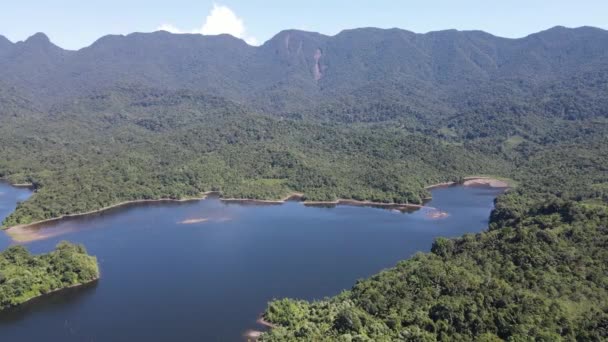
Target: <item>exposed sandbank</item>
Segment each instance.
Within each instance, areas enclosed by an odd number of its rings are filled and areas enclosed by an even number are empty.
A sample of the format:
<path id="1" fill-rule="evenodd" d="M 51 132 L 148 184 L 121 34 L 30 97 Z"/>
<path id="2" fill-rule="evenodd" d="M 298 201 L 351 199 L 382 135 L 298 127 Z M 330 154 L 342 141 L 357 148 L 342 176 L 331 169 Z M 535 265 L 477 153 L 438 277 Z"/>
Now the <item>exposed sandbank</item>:
<path id="1" fill-rule="evenodd" d="M 126 201 L 91 211 L 82 213 L 70 214 L 63 215 L 58 217 L 34 222 L 27 224 L 23 224 L 10 227 L 3 230 L 17 242 L 25 242 L 42 239 L 49 237 L 32 230 L 30 229 L 41 225 L 50 223 L 67 218 L 79 217 L 101 213 L 105 211 L 118 208 L 129 205 L 143 203 L 181 202 L 198 201 L 207 198 L 208 195 L 216 193 L 217 192 L 206 192 L 200 197 L 193 198 L 175 199 L 166 198 L 160 199 L 149 199 Z M 22 238 L 20 240 L 16 239 L 20 237 Z"/>
<path id="2" fill-rule="evenodd" d="M 378 207 L 401 210 L 416 209 L 428 208 L 429 209 L 437 209 L 435 208 L 418 204 L 402 203 L 385 203 L 381 202 L 365 201 L 349 199 L 339 199 L 334 201 L 309 201 L 301 202 L 305 205 L 310 206 L 342 205 L 359 206 Z"/>
<path id="3" fill-rule="evenodd" d="M 263 331 L 255 330 L 249 329 L 251 330 L 247 330 L 244 334 L 244 337 L 249 341 L 256 341 L 260 338 L 263 333 Z M 269 322 L 264 319 L 261 315 L 256 322 L 258 324 L 263 326 L 268 329 L 276 328 L 277 326 L 276 325 Z"/>
<path id="4" fill-rule="evenodd" d="M 274 324 L 265 320 L 263 316 L 260 316 L 256 322 L 259 324 L 269 328 L 275 328 L 278 326 Z"/>
<path id="5" fill-rule="evenodd" d="M 439 210 L 435 209 L 437 210 L 430 210 L 425 213 L 425 217 L 429 219 L 436 220 L 443 219 L 449 217 L 450 215 L 449 213 Z"/>
<path id="6" fill-rule="evenodd" d="M 29 188 L 33 189 L 35 184 L 27 182 L 23 183 L 14 183 L 9 180 L 5 178 L 0 178 L 0 182 L 3 183 L 7 184 L 13 187 L 22 188 Z"/>
<path id="7" fill-rule="evenodd" d="M 12 184 L 10 185 L 14 187 L 29 188 L 33 188 L 34 185 L 31 183 L 18 183 L 14 184 Z"/>
<path id="8" fill-rule="evenodd" d="M 430 190 L 435 188 L 448 187 L 456 184 L 456 183 L 452 181 L 447 181 L 449 182 L 443 182 L 430 185 L 425 187 L 425 189 Z"/>
<path id="9" fill-rule="evenodd" d="M 261 336 L 263 333 L 262 331 L 254 330 L 247 330 L 244 334 L 243 336 L 245 337 L 247 341 L 258 341 L 258 340 Z"/>
<path id="10" fill-rule="evenodd" d="M 47 230 L 33 226 L 15 226 L 15 227 L 5 230 L 6 234 L 11 238 L 13 242 L 22 243 L 26 243 L 50 238 L 64 234 L 73 231 L 72 229 L 56 230 Z"/>
<path id="11" fill-rule="evenodd" d="M 257 204 L 255 203 L 264 204 L 282 204 L 288 201 L 293 200 L 301 200 L 305 194 L 294 192 L 280 199 L 274 200 L 255 199 L 239 198 L 220 198 L 221 202 L 244 203 L 248 203 Z"/>
<path id="12" fill-rule="evenodd" d="M 497 179 L 489 177 L 467 177 L 463 183 L 464 186 L 488 186 L 498 188 L 508 188 L 510 184 L 506 181 Z"/>
<path id="13" fill-rule="evenodd" d="M 301 201 L 300 203 L 309 206 L 341 205 L 364 206 L 382 207 L 398 209 L 413 209 L 428 208 L 435 209 L 424 205 L 404 203 L 388 203 L 356 200 L 352 199 L 338 199 L 333 201 Z M 220 198 L 221 201 L 226 202 L 242 203 L 263 204 L 283 204 L 288 201 L 293 200 L 301 200 L 305 195 L 301 193 L 291 193 L 283 198 L 276 200 L 263 200 L 257 199 L 235 198 Z"/>
<path id="14" fill-rule="evenodd" d="M 433 184 L 425 187 L 425 189 L 429 190 L 437 188 L 447 187 L 455 185 L 470 186 L 486 186 L 500 188 L 507 188 L 512 185 L 508 181 L 490 177 L 482 176 L 471 176 L 469 177 L 464 177 L 462 183 L 457 183 L 453 181 L 450 181 Z"/>
<path id="15" fill-rule="evenodd" d="M 179 224 L 183 224 L 185 225 L 190 224 L 194 224 L 206 222 L 210 219 L 206 218 L 194 218 L 192 219 L 188 219 L 178 222 Z"/>

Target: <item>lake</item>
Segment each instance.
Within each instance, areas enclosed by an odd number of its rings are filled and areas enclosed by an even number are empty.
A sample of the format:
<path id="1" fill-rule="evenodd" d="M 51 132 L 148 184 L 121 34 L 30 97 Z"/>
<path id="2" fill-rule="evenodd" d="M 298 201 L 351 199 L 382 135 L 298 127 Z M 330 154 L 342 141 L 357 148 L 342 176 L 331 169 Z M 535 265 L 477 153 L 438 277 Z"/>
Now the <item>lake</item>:
<path id="1" fill-rule="evenodd" d="M 450 214 L 443 219 L 431 219 L 425 209 L 409 213 L 367 207 L 339 206 L 332 208 L 309 207 L 295 201 L 280 205 L 261 205 L 225 203 L 216 198 L 182 203 L 152 203 L 129 206 L 90 216 L 68 219 L 53 223 L 41 229 L 49 238 L 28 243 L 26 248 L 35 253 L 49 252 L 61 239 L 84 244 L 89 252 L 98 257 L 102 278 L 95 284 L 63 291 L 39 298 L 22 306 L 0 313 L 0 341 L 242 341 L 244 332 L 249 329 L 261 329 L 255 321 L 272 298 L 291 297 L 311 300 L 331 296 L 351 287 L 357 279 L 368 277 L 419 251 L 429 251 L 433 240 L 440 236 L 450 237 L 485 230 L 494 199 L 502 190 L 482 187 L 454 187 L 433 189 L 433 200 L 428 204 Z M 13 188 L 0 182 L 0 219 L 14 210 L 16 202 L 29 196 L 29 190 Z M 13 243 L 5 234 L 0 232 L 0 250 Z"/>

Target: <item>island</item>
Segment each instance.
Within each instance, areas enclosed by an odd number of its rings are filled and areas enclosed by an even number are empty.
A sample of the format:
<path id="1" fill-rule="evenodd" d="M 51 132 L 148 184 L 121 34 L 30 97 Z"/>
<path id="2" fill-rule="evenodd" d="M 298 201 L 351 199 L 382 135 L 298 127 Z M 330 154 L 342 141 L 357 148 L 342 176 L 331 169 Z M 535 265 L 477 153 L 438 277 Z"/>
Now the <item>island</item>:
<path id="1" fill-rule="evenodd" d="M 53 292 L 90 283 L 99 279 L 100 275 L 98 264 L 96 257 L 88 255 L 83 245 L 78 245 L 67 242 L 60 242 L 52 252 L 40 255 L 33 255 L 24 247 L 20 245 L 12 246 L 0 253 L 0 311 L 5 309 L 22 304 L 34 298 Z"/>

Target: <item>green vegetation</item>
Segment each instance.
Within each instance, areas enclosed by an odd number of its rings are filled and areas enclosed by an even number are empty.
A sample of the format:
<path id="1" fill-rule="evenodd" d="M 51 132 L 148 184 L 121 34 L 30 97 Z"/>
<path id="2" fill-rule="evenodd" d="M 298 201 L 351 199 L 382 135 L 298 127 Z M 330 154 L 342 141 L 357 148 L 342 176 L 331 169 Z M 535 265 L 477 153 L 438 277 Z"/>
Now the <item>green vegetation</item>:
<path id="1" fill-rule="evenodd" d="M 96 258 L 87 254 L 83 246 L 71 244 L 67 242 L 60 242 L 55 250 L 47 254 L 41 255 L 32 255 L 24 247 L 19 245 L 10 247 L 6 250 L 0 253 L 0 310 L 17 305 L 44 294 L 67 287 L 84 284 L 99 278 L 99 271 Z"/>
<path id="2" fill-rule="evenodd" d="M 581 177 L 581 186 L 588 188 L 602 181 L 597 170 L 605 161 L 608 97 L 606 63 L 608 35 L 604 30 L 588 27 L 573 29 L 558 27 L 519 39 L 504 39 L 481 32 L 444 31 L 419 34 L 396 29 L 386 30 L 369 28 L 344 31 L 333 37 L 293 30 L 283 31 L 258 48 L 229 36 L 172 35 L 162 32 L 103 37 L 89 48 L 70 52 L 53 45 L 44 34 L 36 34 L 21 44 L 4 43 L 0 51 L 0 178 L 34 183 L 38 191 L 3 222 L 3 227 L 87 211 L 130 200 L 191 197 L 210 190 L 221 190 L 225 197 L 277 199 L 295 190 L 311 200 L 362 199 L 384 202 L 419 202 L 429 195 L 424 186 L 481 172 L 521 180 L 541 174 L 537 169 L 555 173 L 555 191 L 561 191 L 562 178 Z M 319 61 L 324 76 L 317 81 L 311 71 L 317 49 L 323 52 Z M 555 166 L 576 159 L 572 175 L 561 174 Z M 587 188 L 586 196 L 605 191 Z"/>
<path id="3" fill-rule="evenodd" d="M 524 199 L 522 194 L 509 194 L 499 201 L 501 214 L 494 215 L 489 231 L 452 240 L 441 238 L 435 241 L 431 253 L 422 253 L 372 277 L 358 282 L 351 290 L 329 299 L 312 303 L 287 299 L 271 302 L 265 314 L 267 320 L 280 326 L 263 335 L 262 341 L 396 341 L 501 341 L 558 341 L 562 340 L 599 341 L 608 339 L 608 249 L 608 208 L 605 204 L 591 207 L 574 201 L 554 200 L 530 205 L 519 214 L 511 215 L 522 208 L 510 207 L 510 199 Z"/>
<path id="4" fill-rule="evenodd" d="M 509 137 L 506 141 L 505 139 L 504 145 L 505 149 L 511 149 L 515 148 L 522 143 L 526 141 L 525 140 L 523 137 L 517 135 Z"/>
<path id="5" fill-rule="evenodd" d="M 501 173 L 517 181 L 518 187 L 498 197 L 490 219 L 489 231 L 452 240 L 439 239 L 434 243 L 431 253 L 422 253 L 368 279 L 357 282 L 352 289 L 332 298 L 314 302 L 286 299 L 270 302 L 264 318 L 278 327 L 261 336 L 263 341 L 472 341 L 528 341 L 602 341 L 608 339 L 608 254 L 605 247 L 608 242 L 608 195 L 607 188 L 608 142 L 606 120 L 602 118 L 579 121 L 567 121 L 540 119 L 532 115 L 518 124 L 475 128 L 477 132 L 487 131 L 487 136 L 467 137 L 467 133 L 458 137 L 465 148 L 499 158 L 512 167 Z M 516 146 L 505 150 L 503 143 L 514 129 L 524 133 L 529 128 L 528 119 L 545 121 Z M 461 130 L 467 126 L 453 126 Z"/>
<path id="6" fill-rule="evenodd" d="M 354 126 L 282 119 L 248 113 L 239 106 L 228 101 L 191 92 L 170 92 L 146 89 L 122 89 L 105 94 L 82 99 L 56 109 L 56 113 L 45 117 L 43 126 L 40 117 L 33 115 L 0 118 L 0 176 L 15 182 L 32 182 L 38 190 L 29 200 L 21 204 L 4 222 L 4 227 L 76 213 L 86 212 L 124 201 L 146 199 L 194 197 L 205 191 L 220 190 L 225 197 L 265 199 L 278 199 L 292 192 L 303 192 L 306 200 L 332 200 L 342 198 L 383 202 L 419 203 L 430 194 L 423 186 L 477 172 L 494 173 L 507 172 L 509 165 L 494 157 L 461 147 L 444 145 L 436 139 L 421 134 L 388 127 Z"/>

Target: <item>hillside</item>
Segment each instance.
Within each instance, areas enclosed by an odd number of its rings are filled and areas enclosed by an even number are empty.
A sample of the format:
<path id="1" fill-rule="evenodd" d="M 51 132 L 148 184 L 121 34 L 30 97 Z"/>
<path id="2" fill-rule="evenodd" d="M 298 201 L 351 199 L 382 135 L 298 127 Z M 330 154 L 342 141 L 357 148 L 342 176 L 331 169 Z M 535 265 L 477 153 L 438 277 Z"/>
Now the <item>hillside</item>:
<path id="1" fill-rule="evenodd" d="M 398 112 L 384 114 L 391 118 L 397 115 L 416 115 L 427 116 L 455 114 L 474 105 L 491 105 L 508 98 L 509 102 L 527 103 L 531 93 L 561 85 L 572 91 L 571 79 L 590 73 L 599 77 L 596 82 L 576 84 L 577 88 L 591 96 L 600 94 L 605 88 L 608 65 L 608 31 L 589 27 L 571 29 L 557 27 L 520 39 L 505 39 L 479 31 L 443 31 L 420 34 L 398 29 L 383 30 L 372 28 L 348 30 L 331 37 L 315 33 L 293 30 L 282 31 L 260 47 L 253 47 L 231 36 L 174 35 L 166 32 L 144 33 L 103 37 L 90 46 L 77 51 L 66 51 L 52 44 L 44 34 L 39 33 L 22 42 L 11 44 L 6 41 L 0 46 L 0 66 L 3 70 L 0 81 L 15 87 L 28 96 L 47 105 L 107 88 L 136 85 L 155 88 L 186 89 L 223 97 L 259 110 L 281 115 L 324 114 L 330 120 L 334 119 L 329 109 L 337 106 L 353 110 L 362 105 L 367 108 L 389 102 L 401 105 Z M 354 116 L 354 120 L 370 121 L 367 117 Z M 543 110 L 556 111 L 559 103 Z"/>
<path id="2" fill-rule="evenodd" d="M 127 200 L 192 197 L 209 190 L 221 190 L 225 196 L 275 199 L 297 190 L 313 201 L 349 198 L 375 201 L 420 203 L 428 194 L 423 186 L 480 172 L 524 179 L 535 177 L 530 167 L 538 168 L 569 157 L 559 151 L 569 151 L 590 160 L 589 168 L 573 165 L 576 174 L 593 175 L 593 181 L 583 178 L 582 185 L 590 193 L 605 181 L 596 159 L 604 161 L 607 123 L 608 32 L 593 28 L 569 29 L 558 27 L 519 39 L 504 39 L 477 31 L 445 31 L 417 34 L 402 30 L 359 29 L 345 31 L 333 37 L 293 30 L 283 31 L 258 48 L 230 36 L 177 35 L 161 32 L 102 37 L 90 47 L 70 52 L 53 45 L 43 33 L 14 44 L 4 39 L 0 49 L 0 103 L 1 177 L 17 182 L 34 182 L 38 192 L 5 221 L 6 226 L 92 210 Z M 579 153 L 585 143 L 587 155 Z"/>
<path id="3" fill-rule="evenodd" d="M 368 279 L 357 282 L 352 289 L 332 298 L 312 303 L 286 299 L 271 302 L 264 317 L 278 326 L 262 337 L 263 341 L 485 341 L 525 341 L 529 340 L 552 341 L 601 341 L 608 338 L 608 319 L 606 254 L 608 211 L 606 206 L 592 207 L 557 201 L 529 208 L 519 219 L 508 223 L 503 219 L 493 221 L 489 231 L 452 240 L 436 239 L 431 253 L 421 253 Z"/>
<path id="4" fill-rule="evenodd" d="M 390 128 L 352 127 L 280 119 L 248 113 L 240 106 L 220 98 L 185 91 L 171 92 L 148 89 L 123 89 L 80 99 L 76 102 L 57 107 L 42 117 L 25 115 L 0 120 L 0 143 L 3 147 L 3 156 L 0 160 L 0 177 L 7 177 L 14 182 L 33 182 L 37 190 L 31 199 L 19 205 L 17 210 L 3 222 L 8 226 L 93 210 L 128 200 L 166 198 L 198 197 L 205 191 L 221 191 L 225 197 L 271 199 L 279 199 L 292 192 L 302 192 L 307 200 L 334 200 L 338 198 L 419 204 L 429 193 L 424 189 L 426 185 L 478 172 L 492 173 L 509 170 L 507 164 L 495 158 L 456 145 L 444 144 L 434 138 Z"/>

